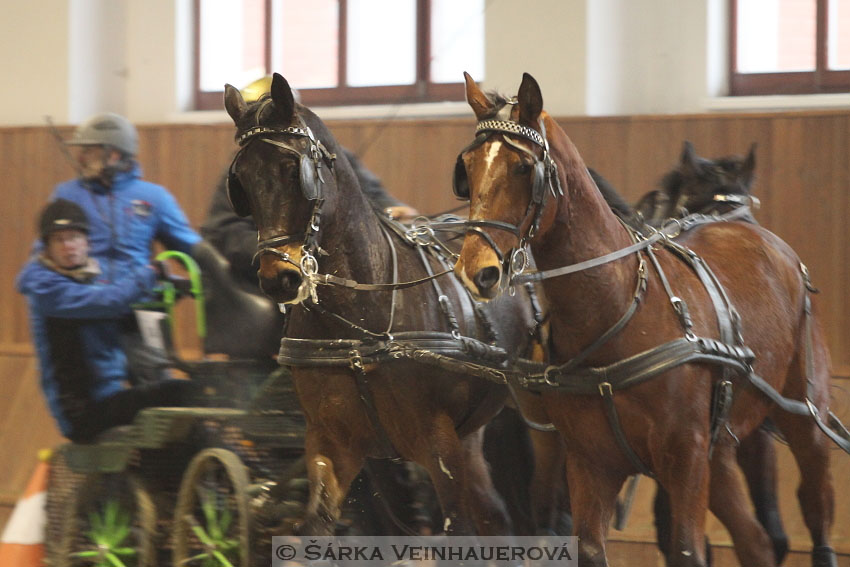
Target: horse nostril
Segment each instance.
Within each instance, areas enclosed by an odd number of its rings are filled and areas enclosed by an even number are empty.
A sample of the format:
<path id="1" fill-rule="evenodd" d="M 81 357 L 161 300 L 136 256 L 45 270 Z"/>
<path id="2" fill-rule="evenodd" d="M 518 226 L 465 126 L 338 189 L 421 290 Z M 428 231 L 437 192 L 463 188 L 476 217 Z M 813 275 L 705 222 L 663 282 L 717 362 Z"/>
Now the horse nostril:
<path id="1" fill-rule="evenodd" d="M 473 279 L 480 292 L 484 292 L 489 290 L 499 282 L 500 276 L 500 270 L 496 267 L 491 266 L 479 270 Z"/>
<path id="2" fill-rule="evenodd" d="M 299 272 L 289 270 L 279 273 L 279 281 L 281 289 L 287 292 L 296 292 L 302 283 L 302 278 Z"/>

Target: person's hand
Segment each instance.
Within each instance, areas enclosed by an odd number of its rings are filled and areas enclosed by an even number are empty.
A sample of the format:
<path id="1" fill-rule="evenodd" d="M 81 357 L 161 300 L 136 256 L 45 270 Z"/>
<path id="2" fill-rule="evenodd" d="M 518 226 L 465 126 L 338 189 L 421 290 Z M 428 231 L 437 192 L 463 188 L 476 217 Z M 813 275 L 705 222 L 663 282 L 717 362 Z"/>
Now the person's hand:
<path id="1" fill-rule="evenodd" d="M 156 275 L 157 279 L 164 282 L 168 282 L 172 284 L 180 297 L 186 296 L 190 296 L 192 287 L 190 279 L 172 273 L 167 262 L 155 260 L 150 264 Z"/>
<path id="2" fill-rule="evenodd" d="M 170 276 L 170 272 L 167 263 L 162 261 L 157 260 L 153 260 L 150 265 L 156 275 L 157 280 L 163 281 L 167 281 Z"/>
<path id="3" fill-rule="evenodd" d="M 385 207 L 384 211 L 391 219 L 401 221 L 401 222 L 410 221 L 421 215 L 415 208 L 405 205 L 398 205 L 398 206 Z"/>

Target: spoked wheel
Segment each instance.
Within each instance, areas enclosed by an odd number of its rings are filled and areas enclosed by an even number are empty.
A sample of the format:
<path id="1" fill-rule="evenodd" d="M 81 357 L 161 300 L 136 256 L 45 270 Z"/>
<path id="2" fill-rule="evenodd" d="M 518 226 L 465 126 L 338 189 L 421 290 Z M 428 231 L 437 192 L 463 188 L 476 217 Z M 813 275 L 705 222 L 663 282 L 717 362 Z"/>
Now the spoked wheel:
<path id="1" fill-rule="evenodd" d="M 139 478 L 127 473 L 96 473 L 86 476 L 69 502 L 64 520 L 57 562 L 60 567 L 153 567 L 156 563 L 155 557 L 156 511 L 150 495 Z"/>
<path id="2" fill-rule="evenodd" d="M 173 567 L 191 566 L 204 567 L 250 567 L 250 529 L 251 523 L 248 492 L 249 480 L 247 469 L 236 454 L 227 450 L 214 448 L 201 451 L 191 461 L 182 479 L 174 512 Z"/>

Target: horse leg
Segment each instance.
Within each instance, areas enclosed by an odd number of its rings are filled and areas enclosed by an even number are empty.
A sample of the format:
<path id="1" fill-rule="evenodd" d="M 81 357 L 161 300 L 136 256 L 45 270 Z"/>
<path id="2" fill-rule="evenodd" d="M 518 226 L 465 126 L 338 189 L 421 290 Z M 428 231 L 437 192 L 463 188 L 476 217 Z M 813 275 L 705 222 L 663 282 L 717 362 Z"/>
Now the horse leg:
<path id="1" fill-rule="evenodd" d="M 672 525 L 670 540 L 670 549 L 667 559 L 667 564 L 672 567 L 705 567 L 704 551 L 705 547 L 705 513 L 708 507 L 709 477 L 708 463 L 705 458 L 707 451 L 707 443 L 698 441 L 696 435 L 687 435 L 678 446 L 672 448 L 680 459 L 663 469 L 664 476 L 659 476 L 658 480 L 669 494 Z"/>
<path id="2" fill-rule="evenodd" d="M 566 475 L 569 488 L 571 509 L 573 517 L 574 535 L 578 537 L 578 564 L 584 567 L 608 567 L 605 549 L 605 543 L 612 515 L 615 509 L 617 495 L 626 477 L 615 470 L 603 470 L 590 466 L 583 457 L 571 453 L 566 463 Z"/>
<path id="3" fill-rule="evenodd" d="M 456 433 L 452 420 L 444 414 L 440 414 L 435 420 L 432 427 L 432 432 L 416 445 L 426 452 L 418 452 L 415 456 L 415 460 L 424 466 L 428 472 L 437 495 L 443 515 L 443 531 L 448 535 L 475 535 L 475 528 L 467 503 L 468 497 L 476 498 L 477 494 L 464 494 L 469 487 L 467 478 L 469 474 L 468 458 L 464 453 L 469 450 L 476 450 L 476 442 L 479 458 L 483 459 L 480 434 L 469 435 L 475 443 L 461 442 Z M 493 489 L 488 476 L 488 488 Z"/>
<path id="4" fill-rule="evenodd" d="M 656 483 L 657 489 L 653 504 L 654 524 L 656 528 L 657 540 L 657 544 L 664 557 L 666 562 L 670 552 L 670 545 L 672 525 L 672 521 L 670 499 L 669 495 L 661 485 Z M 707 567 L 712 565 L 711 545 L 707 536 L 705 538 L 705 562 Z"/>
<path id="5" fill-rule="evenodd" d="M 489 466 L 484 458 L 482 447 L 483 443 L 483 429 L 478 432 L 471 434 L 461 441 L 464 448 L 464 455 L 466 467 L 466 474 L 464 478 L 464 490 L 467 515 L 475 521 L 478 535 L 510 535 L 512 531 L 512 523 L 506 509 L 505 504 L 493 484 Z"/>
<path id="6" fill-rule="evenodd" d="M 771 433 L 762 426 L 742 440 L 737 452 L 738 463 L 742 470 L 748 486 L 751 499 L 754 505 L 757 517 L 771 539 L 777 564 L 781 564 L 786 556 L 789 544 L 779 512 L 777 492 L 777 456 Z"/>
<path id="7" fill-rule="evenodd" d="M 556 432 L 544 432 L 532 430 L 530 435 L 534 451 L 534 471 L 531 486 L 531 499 L 537 533 L 541 535 L 556 534 L 559 526 L 563 523 L 560 516 L 564 514 L 569 514 L 569 503 L 565 477 L 565 453 L 563 441 Z"/>
<path id="8" fill-rule="evenodd" d="M 830 450 L 828 438 L 817 428 L 811 417 L 793 415 L 777 411 L 774 418 L 787 441 L 800 470 L 801 479 L 797 494 L 804 520 L 813 542 L 813 567 L 833 567 L 837 565 L 835 554 L 828 541 L 834 514 L 834 492 L 829 465 Z"/>
<path id="9" fill-rule="evenodd" d="M 535 531 L 532 503 L 530 492 L 534 471 L 534 453 L 528 430 L 516 410 L 506 407 L 484 429 L 483 451 L 490 471 L 493 484 L 504 501 L 517 535 L 533 535 Z"/>
<path id="10" fill-rule="evenodd" d="M 363 466 L 364 457 L 344 448 L 313 429 L 308 428 L 305 441 L 306 462 L 310 491 L 304 520 L 297 527 L 296 532 L 303 535 L 333 535 L 337 521 L 341 514 L 341 505 L 348 491 L 350 485 Z"/>
<path id="11" fill-rule="evenodd" d="M 785 437 L 800 471 L 801 479 L 797 493 L 803 517 L 813 543 L 812 562 L 813 567 L 836 567 L 837 561 L 834 550 L 830 547 L 830 532 L 834 517 L 834 491 L 830 468 L 830 457 L 831 441 L 819 428 L 811 416 L 790 414 L 777 409 L 772 412 L 772 417 Z M 797 353 L 791 365 L 783 395 L 800 400 L 807 398 L 825 415 L 829 399 L 829 384 L 831 376 L 829 365 L 829 357 L 822 330 L 814 320 L 807 338 L 807 325 L 802 325 Z M 810 341 L 811 349 L 807 353 L 806 340 Z"/>
<path id="12" fill-rule="evenodd" d="M 743 488 L 737 474 L 735 448 L 727 437 L 715 445 L 711 466 L 709 508 L 728 530 L 733 540 L 735 552 L 741 565 L 756 567 L 773 567 L 777 566 L 770 538 L 762 526 L 750 512 Z"/>
<path id="13" fill-rule="evenodd" d="M 533 473 L 530 486 L 530 500 L 535 530 L 538 535 L 570 535 L 572 531 L 572 521 L 570 515 L 569 496 L 565 480 L 565 456 L 564 441 L 557 431 L 540 431 L 529 427 L 528 432 L 533 450 Z M 520 390 L 517 394 L 521 413 L 533 422 L 544 424 L 550 421 L 539 395 Z"/>

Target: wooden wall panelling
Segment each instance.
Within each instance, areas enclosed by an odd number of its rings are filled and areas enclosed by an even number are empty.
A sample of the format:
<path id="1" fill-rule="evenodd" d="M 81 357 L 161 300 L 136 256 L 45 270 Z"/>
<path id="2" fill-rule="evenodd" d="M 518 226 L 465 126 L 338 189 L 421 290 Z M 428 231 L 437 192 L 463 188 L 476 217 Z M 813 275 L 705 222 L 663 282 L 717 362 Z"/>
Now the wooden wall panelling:
<path id="1" fill-rule="evenodd" d="M 0 356 L 0 421 L 0 505 L 13 505 L 25 486 L 37 461 L 37 454 L 40 449 L 54 447 L 63 440 L 49 413 L 39 385 L 37 362 L 34 356 Z"/>
<path id="2" fill-rule="evenodd" d="M 630 202 L 634 202 L 638 196 L 647 190 L 643 186 L 643 181 L 636 178 L 628 163 L 629 141 L 624 134 L 628 122 L 627 118 L 617 117 L 598 120 L 584 119 L 574 119 L 567 121 L 559 121 L 583 157 L 587 166 L 593 168 L 604 177 Z"/>
<path id="3" fill-rule="evenodd" d="M 745 151 L 753 140 L 759 141 L 756 190 L 765 205 L 757 218 L 791 244 L 812 269 L 816 281 L 825 290 L 820 298 L 838 373 L 849 373 L 850 356 L 844 352 L 850 308 L 839 285 L 821 284 L 848 280 L 848 196 L 848 116 L 847 112 L 740 115 L 716 115 L 594 118 L 578 117 L 559 119 L 589 165 L 597 168 L 632 201 L 656 186 L 662 174 L 678 162 L 683 138 L 692 140 L 699 154 L 711 157 Z M 450 187 L 456 153 L 472 139 L 474 120 L 470 117 L 460 119 L 384 121 L 331 121 L 329 127 L 347 147 L 364 152 L 361 158 L 399 198 L 431 213 L 458 205 Z M 6 175 L 6 197 L 0 205 L 3 218 L 2 239 L 16 244 L 3 248 L 0 305 L 9 320 L 0 333 L 0 342 L 5 345 L 29 343 L 23 300 L 13 290 L 14 276 L 26 258 L 29 244 L 35 237 L 34 220 L 54 184 L 73 175 L 46 128 L 11 128 L 0 130 L 1 164 Z M 234 153 L 232 124 L 215 125 L 153 125 L 140 127 L 141 161 L 147 178 L 168 187 L 185 209 L 194 227 L 204 219 L 213 188 Z M 63 128 L 63 136 L 70 136 L 71 129 Z"/>

